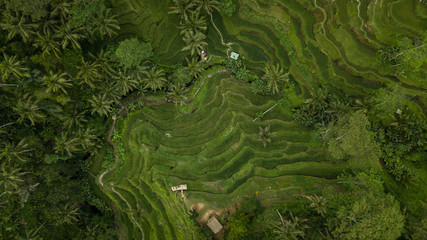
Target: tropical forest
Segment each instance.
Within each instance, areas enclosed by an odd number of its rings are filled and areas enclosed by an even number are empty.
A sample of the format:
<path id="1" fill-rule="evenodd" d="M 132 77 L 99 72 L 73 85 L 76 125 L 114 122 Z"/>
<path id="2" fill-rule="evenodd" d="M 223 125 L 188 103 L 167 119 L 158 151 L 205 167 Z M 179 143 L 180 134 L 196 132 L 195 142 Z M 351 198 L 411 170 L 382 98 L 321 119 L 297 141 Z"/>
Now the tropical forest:
<path id="1" fill-rule="evenodd" d="M 427 0 L 0 0 L 0 239 L 11 240 L 302 240 L 427 240 Z"/>

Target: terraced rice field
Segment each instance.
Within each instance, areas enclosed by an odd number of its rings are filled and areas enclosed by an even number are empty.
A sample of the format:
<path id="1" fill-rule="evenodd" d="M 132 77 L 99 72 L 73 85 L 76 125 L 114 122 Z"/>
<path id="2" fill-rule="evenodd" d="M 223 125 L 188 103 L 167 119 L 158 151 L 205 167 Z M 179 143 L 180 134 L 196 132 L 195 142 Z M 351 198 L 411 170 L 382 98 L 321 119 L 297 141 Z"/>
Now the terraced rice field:
<path id="1" fill-rule="evenodd" d="M 194 205 L 200 206 L 201 216 L 208 211 L 220 211 L 237 203 L 245 197 L 257 194 L 265 206 L 269 206 L 286 201 L 292 201 L 303 193 L 312 194 L 318 192 L 322 186 L 334 184 L 336 176 L 346 167 L 345 163 L 333 162 L 325 149 L 319 148 L 312 144 L 312 130 L 299 125 L 288 115 L 279 108 L 272 109 L 261 121 L 252 122 L 256 113 L 270 108 L 276 99 L 252 94 L 245 84 L 235 79 L 228 72 L 221 72 L 208 79 L 194 101 L 183 109 L 169 103 L 149 106 L 127 116 L 120 124 L 124 126 L 117 133 L 124 143 L 125 159 L 120 159 L 119 167 L 105 176 L 104 182 L 110 190 L 103 191 L 118 205 L 129 239 L 190 239 L 192 224 L 186 213 Z M 266 62 L 278 63 L 289 70 L 303 96 L 307 96 L 320 85 L 327 86 L 340 94 L 357 97 L 366 95 L 388 83 L 401 82 L 403 88 L 425 106 L 427 94 L 427 85 L 387 75 L 377 70 L 375 56 L 377 49 L 388 44 L 385 40 L 390 35 L 404 33 L 411 37 L 417 32 L 427 30 L 426 6 L 412 0 L 361 0 L 357 1 L 327 0 L 239 0 L 239 10 L 231 17 L 223 17 L 217 12 L 213 12 L 213 20 L 223 36 L 225 42 L 230 42 L 232 49 L 243 56 L 248 67 L 254 70 L 261 70 Z M 185 56 L 180 50 L 184 45 L 177 28 L 178 16 L 169 13 L 170 1 L 134 0 L 112 0 L 112 5 L 122 25 L 119 39 L 129 35 L 136 35 L 152 44 L 156 56 L 165 66 L 182 62 Z M 208 54 L 226 57 L 227 48 L 221 42 L 219 35 L 210 22 L 207 35 Z M 257 137 L 258 128 L 271 125 L 272 141 L 265 149 Z M 179 194 L 173 193 L 169 187 L 187 183 L 186 199 L 181 203 Z"/>

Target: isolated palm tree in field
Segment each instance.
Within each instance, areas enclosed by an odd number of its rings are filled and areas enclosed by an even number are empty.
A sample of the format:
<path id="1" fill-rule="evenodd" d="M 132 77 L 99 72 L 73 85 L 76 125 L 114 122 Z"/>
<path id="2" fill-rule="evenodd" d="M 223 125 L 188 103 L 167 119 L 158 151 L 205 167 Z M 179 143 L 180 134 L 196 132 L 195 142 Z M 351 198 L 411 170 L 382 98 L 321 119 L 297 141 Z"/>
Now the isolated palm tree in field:
<path id="1" fill-rule="evenodd" d="M 59 39 L 62 39 L 61 44 L 63 49 L 66 49 L 69 44 L 71 44 L 74 49 L 80 49 L 81 47 L 79 41 L 81 39 L 85 38 L 85 36 L 79 33 L 84 29 L 80 28 L 74 28 L 68 23 L 62 23 L 62 25 L 55 30 L 55 37 Z"/>
<path id="2" fill-rule="evenodd" d="M 113 101 L 107 98 L 106 95 L 107 94 L 97 94 L 99 95 L 94 95 L 89 101 L 92 107 L 92 111 L 91 114 L 94 114 L 95 112 L 102 116 L 103 115 L 108 115 L 111 110 L 111 105 Z"/>
<path id="3" fill-rule="evenodd" d="M 190 31 L 195 32 L 199 31 L 202 32 L 206 31 L 207 27 L 207 23 L 204 16 L 202 16 L 198 13 L 193 12 L 187 17 L 183 19 L 178 27 L 180 30 L 181 28 L 181 34 L 185 34 L 185 32 Z"/>
<path id="4" fill-rule="evenodd" d="M 258 135 L 260 140 L 262 141 L 264 148 L 268 145 L 266 144 L 271 142 L 272 133 L 270 131 L 270 126 L 269 124 L 266 128 L 259 127 L 259 131 Z"/>
<path id="5" fill-rule="evenodd" d="M 19 185 L 24 182 L 23 178 L 22 178 L 26 173 L 20 171 L 22 170 L 18 168 L 14 168 L 10 166 L 7 166 L 5 162 L 1 165 L 0 178 L 0 196 L 4 194 L 12 194 L 16 192 L 19 188 Z"/>
<path id="6" fill-rule="evenodd" d="M 3 57 L 4 55 L 4 61 L 0 62 L 0 66 L 1 78 L 4 82 L 8 79 L 10 75 L 12 75 L 18 79 L 20 79 L 23 77 L 28 77 L 30 76 L 28 72 L 29 68 L 23 66 L 23 62 L 17 59 L 17 56 L 14 56 L 10 57 L 6 54 L 4 52 Z"/>
<path id="7" fill-rule="evenodd" d="M 155 91 L 160 89 L 164 87 L 164 85 L 166 82 L 165 74 L 163 70 L 155 66 L 154 66 L 147 70 L 145 72 L 145 76 L 144 81 L 145 85 L 144 89 L 149 88 Z"/>
<path id="8" fill-rule="evenodd" d="M 310 207 L 311 207 L 319 214 L 323 217 L 327 210 L 327 205 L 326 207 L 327 201 L 327 199 L 322 197 L 320 197 L 316 195 L 312 196 L 306 196 L 307 199 L 311 202 Z"/>
<path id="9" fill-rule="evenodd" d="M 175 14 L 179 14 L 181 19 L 188 17 L 188 14 L 192 11 L 195 6 L 195 2 L 192 0 L 173 0 L 174 5 L 175 6 L 171 8 L 174 9 L 168 13 Z"/>
<path id="10" fill-rule="evenodd" d="M 78 139 L 72 136 L 70 137 L 68 136 L 68 132 L 61 132 L 60 136 L 56 136 L 55 139 L 55 145 L 54 147 L 55 153 L 59 153 L 64 155 L 66 152 L 68 155 L 72 155 L 72 153 L 80 149 L 77 147 L 78 143 Z"/>
<path id="11" fill-rule="evenodd" d="M 34 101 L 32 96 L 29 96 L 29 94 L 25 94 L 22 98 L 19 99 L 15 107 L 12 108 L 14 112 L 18 114 L 19 116 L 18 121 L 16 122 L 21 123 L 26 119 L 30 120 L 31 124 L 35 125 L 36 120 L 44 118 L 44 115 L 39 112 L 40 108 L 38 106 L 38 101 L 36 100 Z"/>
<path id="12" fill-rule="evenodd" d="M 203 33 L 199 32 L 185 32 L 183 39 L 186 45 L 187 46 L 183 47 L 181 51 L 185 51 L 189 50 L 192 56 L 193 55 L 197 53 L 197 54 L 201 54 L 201 50 L 205 47 L 206 47 L 207 43 L 203 41 L 206 37 Z"/>
<path id="13" fill-rule="evenodd" d="M 279 86 L 280 82 L 288 83 L 289 81 L 289 73 L 285 73 L 283 69 L 278 64 L 275 66 L 270 63 L 265 67 L 265 75 L 262 77 L 267 80 L 268 84 L 268 88 L 273 94 L 281 92 L 279 90 Z"/>
<path id="14" fill-rule="evenodd" d="M 54 53 L 54 55 L 58 58 L 60 58 L 61 51 L 60 48 L 60 43 L 56 37 L 49 31 L 51 30 L 45 30 L 44 29 L 43 34 L 37 32 L 37 36 L 33 45 L 36 47 L 40 47 L 42 51 L 43 56 L 49 55 L 50 53 Z"/>
<path id="15" fill-rule="evenodd" d="M 195 4 L 196 4 L 197 8 L 197 11 L 204 11 L 208 13 L 209 15 L 214 9 L 218 11 L 219 11 L 219 1 L 215 0 L 197 0 Z"/>
<path id="16" fill-rule="evenodd" d="M 111 13 L 111 9 L 103 9 L 95 21 L 94 28 L 92 32 L 92 34 L 97 33 L 99 33 L 102 41 L 105 35 L 107 35 L 111 38 L 113 35 L 117 35 L 117 30 L 121 29 L 120 28 L 119 23 L 116 19 L 116 16 L 112 15 Z"/>
<path id="17" fill-rule="evenodd" d="M 10 40 L 14 38 L 18 34 L 22 39 L 24 43 L 31 39 L 32 35 L 36 34 L 35 29 L 39 28 L 37 24 L 27 23 L 25 17 L 23 16 L 20 17 L 11 15 L 11 14 L 6 11 L 3 15 L 3 22 L 0 23 L 0 27 L 4 30 L 8 32 L 7 38 Z"/>
<path id="18" fill-rule="evenodd" d="M 187 65 L 185 68 L 192 73 L 195 78 L 197 78 L 204 69 L 203 64 L 202 62 L 197 59 L 197 57 L 194 57 L 190 59 L 192 60 L 188 60 L 187 56 L 186 58 Z"/>
<path id="19" fill-rule="evenodd" d="M 91 62 L 86 62 L 82 57 L 82 60 L 81 65 L 77 67 L 78 69 L 78 73 L 76 77 L 79 81 L 79 85 L 83 84 L 88 86 L 93 89 L 97 86 L 95 86 L 96 81 L 100 78 L 99 69 L 100 65 L 99 65 L 95 62 L 89 63 Z"/>
<path id="20" fill-rule="evenodd" d="M 66 94 L 67 94 L 66 88 L 69 88 L 73 86 L 69 79 L 66 78 L 68 74 L 64 73 L 53 73 L 51 70 L 48 75 L 43 76 L 43 81 L 42 85 L 46 86 L 47 87 L 46 92 L 48 93 L 52 92 L 55 93 L 59 91 L 61 91 Z"/>

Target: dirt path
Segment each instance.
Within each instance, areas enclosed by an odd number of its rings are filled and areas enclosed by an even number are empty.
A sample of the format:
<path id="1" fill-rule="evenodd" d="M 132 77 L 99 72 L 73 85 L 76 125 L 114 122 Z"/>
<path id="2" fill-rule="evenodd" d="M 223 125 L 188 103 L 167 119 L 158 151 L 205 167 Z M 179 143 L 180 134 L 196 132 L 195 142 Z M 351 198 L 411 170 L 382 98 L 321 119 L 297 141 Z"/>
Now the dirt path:
<path id="1" fill-rule="evenodd" d="M 210 78 L 215 75 L 220 73 L 224 73 L 226 72 L 231 73 L 232 70 L 226 69 L 221 69 L 216 71 L 211 74 L 210 74 L 203 78 L 202 82 L 200 86 L 196 91 L 191 99 L 186 101 L 185 104 L 189 104 L 189 103 L 193 102 L 199 92 L 203 86 L 205 82 L 208 78 Z"/>

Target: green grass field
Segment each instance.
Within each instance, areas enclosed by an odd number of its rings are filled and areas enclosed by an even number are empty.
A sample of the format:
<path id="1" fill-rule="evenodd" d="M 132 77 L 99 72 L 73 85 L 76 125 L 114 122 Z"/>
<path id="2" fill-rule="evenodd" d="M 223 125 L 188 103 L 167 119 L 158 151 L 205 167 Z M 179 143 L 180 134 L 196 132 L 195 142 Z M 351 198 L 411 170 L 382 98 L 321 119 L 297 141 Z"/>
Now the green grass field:
<path id="1" fill-rule="evenodd" d="M 268 109 L 276 99 L 253 94 L 246 84 L 233 78 L 229 73 L 218 73 L 207 80 L 196 98 L 189 106 L 177 107 L 171 103 L 149 106 L 127 115 L 117 133 L 123 139 L 126 159 L 120 159 L 119 168 L 106 175 L 104 181 L 108 186 L 113 183 L 115 191 L 103 191 L 121 210 L 121 220 L 129 238 L 140 239 L 144 235 L 145 239 L 190 239 L 192 223 L 185 212 L 197 205 L 201 216 L 210 211 L 219 212 L 234 205 L 244 198 L 256 194 L 265 206 L 273 206 L 299 197 L 302 193 L 309 194 L 321 193 L 322 186 L 336 184 L 336 178 L 348 165 L 344 162 L 334 162 L 326 150 L 311 145 L 313 130 L 298 124 L 277 108 L 271 111 L 261 120 L 253 122 L 256 113 Z M 223 17 L 215 11 L 213 18 L 225 41 L 233 43 L 232 48 L 243 56 L 248 67 L 253 70 L 262 70 L 267 62 L 278 63 L 289 71 L 300 89 L 303 96 L 307 96 L 319 86 L 327 86 L 338 93 L 356 97 L 363 97 L 386 84 L 400 81 L 393 76 L 385 75 L 377 70 L 375 58 L 377 49 L 389 43 L 385 40 L 391 35 L 402 33 L 412 36 L 418 32 L 427 30 L 427 6 L 412 0 L 353 1 L 305 0 L 239 0 L 239 8 L 232 17 Z M 170 65 L 182 62 L 186 54 L 180 51 L 184 44 L 177 28 L 178 16 L 168 13 L 171 1 L 133 0 L 112 0 L 111 4 L 121 23 L 121 35 L 131 34 L 151 43 L 155 54 L 163 64 Z M 222 45 L 218 34 L 208 21 L 208 53 L 225 57 L 227 48 Z M 427 93 L 425 87 L 410 81 L 401 83 L 411 97 L 417 97 L 421 105 L 426 105 Z M 265 149 L 257 135 L 259 127 L 265 127 L 270 125 L 273 133 L 272 141 Z M 180 202 L 180 195 L 171 191 L 170 187 L 181 184 L 188 184 L 185 202 Z M 140 213 L 134 213 L 137 208 L 143 209 Z"/>

